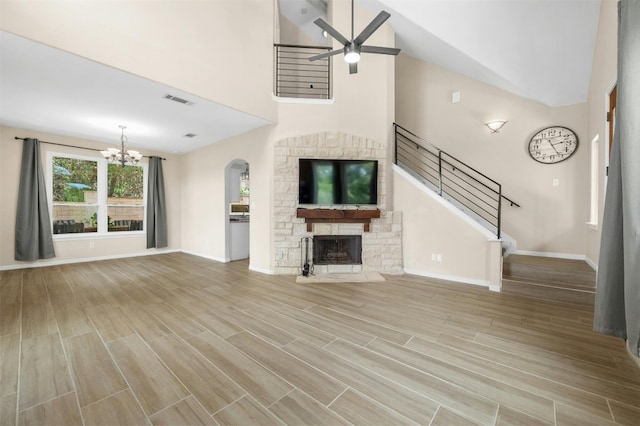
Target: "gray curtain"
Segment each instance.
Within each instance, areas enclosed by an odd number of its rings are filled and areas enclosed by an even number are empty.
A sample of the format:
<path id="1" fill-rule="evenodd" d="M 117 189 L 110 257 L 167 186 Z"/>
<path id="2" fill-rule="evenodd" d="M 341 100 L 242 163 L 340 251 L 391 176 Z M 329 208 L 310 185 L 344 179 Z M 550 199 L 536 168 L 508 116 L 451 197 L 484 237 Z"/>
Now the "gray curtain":
<path id="1" fill-rule="evenodd" d="M 640 24 L 640 0 L 620 0 L 619 5 L 617 102 L 616 111 L 615 134 L 610 162 L 605 204 L 597 281 L 594 326 L 595 331 L 627 339 L 631 352 L 638 356 L 640 341 Z"/>
<path id="2" fill-rule="evenodd" d="M 152 156 L 149 162 L 146 223 L 147 235 L 147 248 L 156 248 L 167 247 L 167 231 L 166 210 L 163 173 L 162 164 L 162 159 L 158 157 Z"/>
<path id="3" fill-rule="evenodd" d="M 16 217 L 15 234 L 15 260 L 24 261 L 30 261 L 55 257 L 52 234 L 50 217 L 48 208 L 44 177 L 40 159 L 40 142 L 36 139 L 24 139 L 23 144 L 22 159 Z"/>

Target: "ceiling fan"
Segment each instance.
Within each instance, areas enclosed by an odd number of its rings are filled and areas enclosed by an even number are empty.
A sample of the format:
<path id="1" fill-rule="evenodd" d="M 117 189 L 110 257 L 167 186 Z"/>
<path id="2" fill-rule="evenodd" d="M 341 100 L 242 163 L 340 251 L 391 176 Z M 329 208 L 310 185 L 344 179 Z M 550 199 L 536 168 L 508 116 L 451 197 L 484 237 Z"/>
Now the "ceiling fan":
<path id="1" fill-rule="evenodd" d="M 343 49 L 338 49 L 310 57 L 309 60 L 313 61 L 344 53 L 344 59 L 349 65 L 349 70 L 350 74 L 357 73 L 357 62 L 359 61 L 361 53 L 370 53 L 392 55 L 398 55 L 401 49 L 375 46 L 366 46 L 362 44 L 391 16 L 387 11 L 381 11 L 358 36 L 354 38 L 354 0 L 351 0 L 351 40 L 348 39 L 321 18 L 316 19 L 314 23 L 343 45 Z"/>

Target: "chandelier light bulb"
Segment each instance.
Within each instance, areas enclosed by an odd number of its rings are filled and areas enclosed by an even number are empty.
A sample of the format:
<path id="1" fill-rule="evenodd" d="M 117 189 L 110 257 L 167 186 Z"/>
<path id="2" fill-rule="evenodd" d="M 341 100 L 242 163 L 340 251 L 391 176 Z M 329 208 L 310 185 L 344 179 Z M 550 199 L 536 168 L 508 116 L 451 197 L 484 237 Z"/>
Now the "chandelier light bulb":
<path id="1" fill-rule="evenodd" d="M 144 155 L 134 150 L 127 150 L 126 146 L 127 138 L 124 134 L 124 130 L 127 126 L 120 125 L 121 130 L 120 147 L 118 148 L 108 148 L 105 150 L 100 151 L 104 158 L 111 163 L 118 163 L 122 166 L 129 164 L 136 165 Z"/>

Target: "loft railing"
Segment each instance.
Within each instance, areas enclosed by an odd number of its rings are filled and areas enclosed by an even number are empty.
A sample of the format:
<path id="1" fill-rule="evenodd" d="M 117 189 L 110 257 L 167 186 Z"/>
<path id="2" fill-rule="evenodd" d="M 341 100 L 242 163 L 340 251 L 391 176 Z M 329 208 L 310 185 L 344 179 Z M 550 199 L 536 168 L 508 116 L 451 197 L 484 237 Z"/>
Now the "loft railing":
<path id="1" fill-rule="evenodd" d="M 314 61 L 309 61 L 309 57 L 330 51 L 331 47 L 294 45 L 286 44 L 274 44 L 275 64 L 275 75 L 274 92 L 277 97 L 317 99 L 331 99 L 331 74 L 330 69 L 331 61 L 330 57 Z"/>
<path id="2" fill-rule="evenodd" d="M 520 207 L 520 205 L 502 194 L 501 184 L 497 182 L 399 125 L 394 122 L 395 144 L 395 163 L 405 169 L 431 187 L 441 196 L 474 217 L 481 223 L 501 237 L 501 216 L 503 199 L 512 206 Z"/>

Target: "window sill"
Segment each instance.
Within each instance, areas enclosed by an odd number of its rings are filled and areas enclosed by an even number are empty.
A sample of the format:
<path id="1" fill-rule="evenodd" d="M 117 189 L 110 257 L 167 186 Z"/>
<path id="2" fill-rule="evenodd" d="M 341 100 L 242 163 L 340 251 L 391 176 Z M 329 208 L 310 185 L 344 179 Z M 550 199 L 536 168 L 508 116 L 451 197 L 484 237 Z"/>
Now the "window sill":
<path id="1" fill-rule="evenodd" d="M 597 230 L 598 228 L 598 223 L 587 222 L 586 224 L 589 228 L 593 230 Z"/>
<path id="2" fill-rule="evenodd" d="M 67 241 L 76 240 L 97 239 L 120 238 L 138 237 L 147 235 L 145 231 L 118 231 L 120 232 L 100 233 L 93 232 L 83 233 L 55 234 L 53 234 L 53 241 Z"/>

